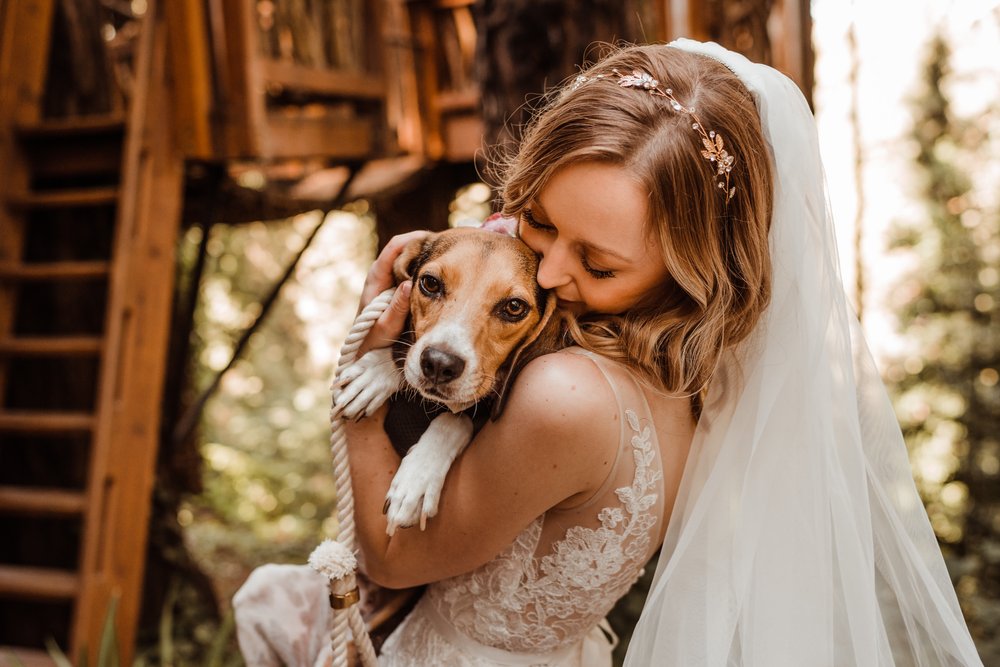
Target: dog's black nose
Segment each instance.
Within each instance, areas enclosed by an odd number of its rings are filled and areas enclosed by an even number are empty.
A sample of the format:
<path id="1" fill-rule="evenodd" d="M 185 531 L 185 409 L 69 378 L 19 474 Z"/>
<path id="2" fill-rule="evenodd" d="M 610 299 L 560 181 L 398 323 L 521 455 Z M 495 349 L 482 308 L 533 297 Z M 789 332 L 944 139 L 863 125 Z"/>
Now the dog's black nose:
<path id="1" fill-rule="evenodd" d="M 420 365 L 424 376 L 434 384 L 442 384 L 450 382 L 462 374 L 466 363 L 462 358 L 435 348 L 427 348 L 421 353 Z"/>

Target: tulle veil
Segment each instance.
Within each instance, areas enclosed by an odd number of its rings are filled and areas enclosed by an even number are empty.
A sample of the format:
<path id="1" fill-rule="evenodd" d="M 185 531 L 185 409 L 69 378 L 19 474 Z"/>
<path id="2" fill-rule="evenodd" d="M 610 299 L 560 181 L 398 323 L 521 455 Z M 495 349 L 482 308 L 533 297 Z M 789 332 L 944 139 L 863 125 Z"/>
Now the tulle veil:
<path id="1" fill-rule="evenodd" d="M 631 666 L 775 667 L 780 666 L 982 665 L 966 626 L 938 546 L 913 481 L 901 432 L 856 318 L 847 301 L 840 277 L 833 226 L 813 117 L 796 84 L 780 73 L 712 43 L 678 39 L 669 46 L 715 58 L 735 73 L 753 94 L 775 165 L 775 203 L 770 239 L 774 271 L 772 303 L 750 340 L 727 355 L 710 387 L 649 596 L 632 638 L 625 664 Z"/>

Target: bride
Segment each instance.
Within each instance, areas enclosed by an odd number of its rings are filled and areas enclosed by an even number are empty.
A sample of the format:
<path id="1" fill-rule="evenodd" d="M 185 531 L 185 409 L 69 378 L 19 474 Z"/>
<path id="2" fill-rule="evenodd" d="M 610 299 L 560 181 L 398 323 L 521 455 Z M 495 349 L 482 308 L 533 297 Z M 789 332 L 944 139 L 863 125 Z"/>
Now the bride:
<path id="1" fill-rule="evenodd" d="M 540 256 L 538 284 L 555 292 L 569 317 L 566 350 L 531 361 L 516 381 L 503 416 L 483 429 L 450 470 L 437 515 L 426 527 L 386 535 L 382 503 L 399 460 L 383 431 L 381 413 L 351 426 L 348 432 L 359 544 L 368 576 L 389 587 L 430 583 L 420 603 L 386 642 L 379 662 L 386 665 L 610 665 L 614 637 L 603 618 L 662 544 L 657 573 L 627 654 L 626 665 L 796 666 L 813 665 L 981 665 L 910 474 L 901 434 L 841 284 L 812 114 L 794 84 L 780 73 L 713 44 L 679 40 L 669 45 L 626 47 L 595 64 L 560 91 L 534 121 L 503 179 L 503 213 L 518 219 L 518 236 Z M 401 333 L 409 292 L 402 288 L 369 337 L 368 347 L 384 345 Z M 396 238 L 378 257 L 365 287 L 368 298 L 391 285 L 390 265 L 408 239 Z M 324 620 L 298 620 L 322 638 Z"/>

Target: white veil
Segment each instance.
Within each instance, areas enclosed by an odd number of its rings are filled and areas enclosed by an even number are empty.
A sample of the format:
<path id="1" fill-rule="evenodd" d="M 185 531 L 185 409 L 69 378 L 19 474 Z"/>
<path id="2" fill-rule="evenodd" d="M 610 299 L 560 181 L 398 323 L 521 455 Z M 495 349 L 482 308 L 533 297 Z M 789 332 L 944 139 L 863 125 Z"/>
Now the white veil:
<path id="1" fill-rule="evenodd" d="M 981 665 L 910 472 L 906 449 L 889 400 L 842 286 L 814 119 L 799 89 L 784 75 L 712 43 L 677 40 L 669 46 L 709 56 L 729 67 L 753 94 L 775 165 L 775 198 L 770 240 L 773 265 L 773 292 L 770 306 L 750 340 L 724 359 L 709 391 L 670 522 L 653 585 L 629 647 L 625 665 L 649 666 L 768 667 L 784 666 Z"/>

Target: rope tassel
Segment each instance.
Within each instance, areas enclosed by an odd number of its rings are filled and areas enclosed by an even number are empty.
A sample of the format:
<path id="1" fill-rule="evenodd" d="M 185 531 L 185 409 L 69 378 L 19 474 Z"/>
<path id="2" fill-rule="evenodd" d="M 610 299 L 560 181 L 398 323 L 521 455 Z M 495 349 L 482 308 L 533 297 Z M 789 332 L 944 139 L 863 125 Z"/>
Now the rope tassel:
<path id="1" fill-rule="evenodd" d="M 309 558 L 309 565 L 328 578 L 330 583 L 330 602 L 333 613 L 331 640 L 333 651 L 333 667 L 347 667 L 347 639 L 352 634 L 362 663 L 366 667 L 377 667 L 377 659 L 374 648 L 358 606 L 359 594 L 356 578 L 357 561 L 355 554 L 354 502 L 343 422 L 338 412 L 331 410 L 331 445 L 337 496 L 337 514 L 339 527 L 336 541 L 327 539 L 313 551 Z M 389 305 L 395 288 L 391 288 L 380 294 L 358 315 L 342 347 L 332 391 L 335 400 L 339 391 L 339 379 L 345 369 L 354 362 L 359 347 L 376 321 Z"/>

